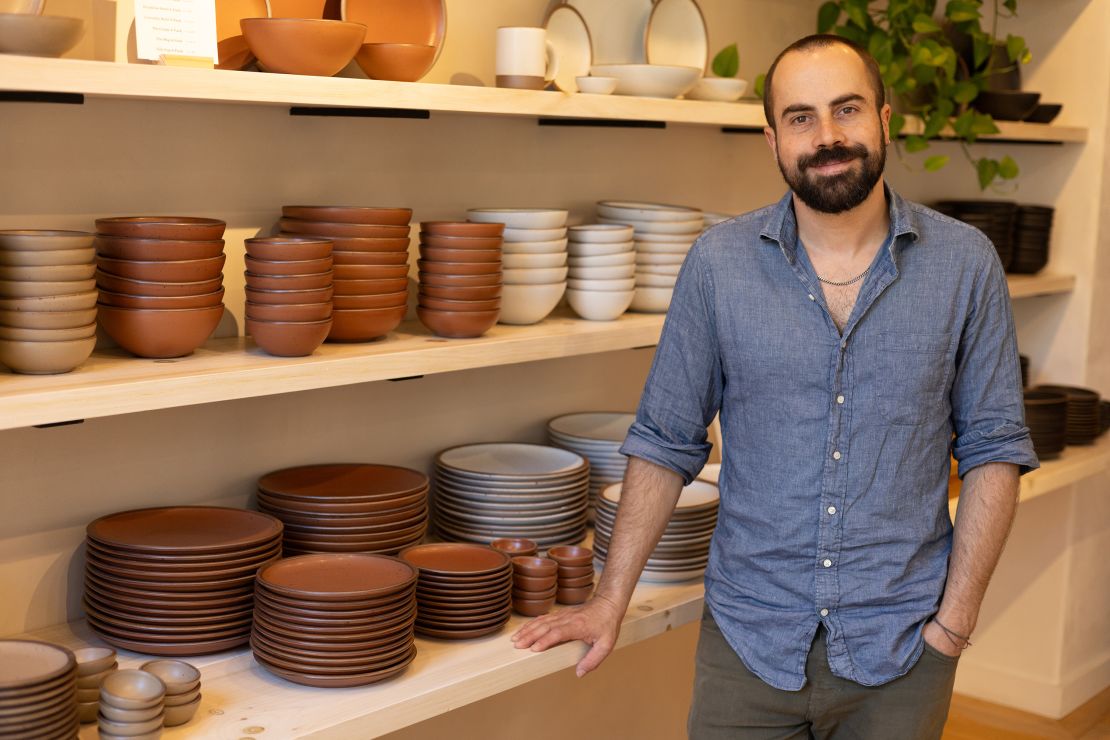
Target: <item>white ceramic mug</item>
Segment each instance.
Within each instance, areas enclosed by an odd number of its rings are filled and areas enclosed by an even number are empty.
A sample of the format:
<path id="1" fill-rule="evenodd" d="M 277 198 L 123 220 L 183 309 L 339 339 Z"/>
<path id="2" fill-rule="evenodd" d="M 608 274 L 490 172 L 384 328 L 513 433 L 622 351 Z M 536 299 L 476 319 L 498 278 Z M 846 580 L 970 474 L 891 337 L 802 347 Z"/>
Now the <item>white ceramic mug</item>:
<path id="1" fill-rule="evenodd" d="M 546 40 L 546 30 L 542 28 L 524 27 L 502 27 L 497 29 L 495 70 L 497 86 L 503 87 L 540 90 L 553 80 L 558 71 L 558 60 L 553 45 Z"/>

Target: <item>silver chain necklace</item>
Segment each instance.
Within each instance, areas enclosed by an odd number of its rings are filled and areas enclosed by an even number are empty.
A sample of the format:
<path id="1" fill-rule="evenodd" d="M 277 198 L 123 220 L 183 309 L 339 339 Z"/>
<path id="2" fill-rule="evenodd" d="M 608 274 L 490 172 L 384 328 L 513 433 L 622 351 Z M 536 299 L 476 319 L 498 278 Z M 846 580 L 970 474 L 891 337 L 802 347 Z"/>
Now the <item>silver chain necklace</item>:
<path id="1" fill-rule="evenodd" d="M 819 281 L 826 284 L 834 286 L 842 287 L 851 285 L 857 282 L 863 278 L 868 274 L 870 268 L 867 268 L 860 274 L 846 281 L 838 281 L 828 280 L 817 275 Z"/>

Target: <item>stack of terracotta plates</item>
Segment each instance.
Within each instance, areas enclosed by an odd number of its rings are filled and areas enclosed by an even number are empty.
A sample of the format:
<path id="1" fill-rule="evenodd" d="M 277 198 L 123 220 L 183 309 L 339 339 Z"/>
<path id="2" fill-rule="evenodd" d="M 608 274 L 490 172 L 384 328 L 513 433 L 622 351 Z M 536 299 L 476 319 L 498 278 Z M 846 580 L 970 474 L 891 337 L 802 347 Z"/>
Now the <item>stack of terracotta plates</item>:
<path id="1" fill-rule="evenodd" d="M 455 543 L 433 543 L 410 547 L 400 553 L 400 557 L 420 570 L 416 592 L 418 606 L 416 631 L 425 636 L 446 639 L 467 639 L 481 636 L 500 630 L 510 617 L 513 572 L 510 558 L 507 554 L 482 545 Z"/>
<path id="2" fill-rule="evenodd" d="M 585 459 L 571 451 L 548 446 L 514 443 L 485 443 L 452 448 L 437 455 L 434 518 L 437 531 L 446 539 L 486 543 L 498 537 L 527 537 L 542 546 L 579 541 L 585 536 L 589 498 L 590 467 Z"/>
<path id="3" fill-rule="evenodd" d="M 640 580 L 656 582 L 681 581 L 699 577 L 704 573 L 709 555 L 710 541 L 717 522 L 719 490 L 715 484 L 702 480 L 696 480 L 682 490 L 676 507 L 657 546 L 650 555 Z M 598 500 L 594 546 L 596 561 L 603 566 L 620 502 L 621 484 L 614 484 L 604 490 Z"/>
<path id="4" fill-rule="evenodd" d="M 417 313 L 421 322 L 436 335 L 453 338 L 477 337 L 483 334 L 496 323 L 500 314 L 502 282 L 502 223 L 424 222 L 420 234 L 420 255 L 419 266 L 420 292 Z"/>
<path id="5" fill-rule="evenodd" d="M 62 647 L 42 642 L 19 640 L 1 640 L 0 645 L 0 738 L 76 738 L 79 727 L 76 698 L 76 660 L 73 653 Z"/>
<path id="6" fill-rule="evenodd" d="M 1030 437 L 1039 460 L 1047 460 L 1057 458 L 1064 451 L 1067 441 L 1069 397 L 1063 390 L 1036 388 L 1024 392 L 1025 421 L 1030 431 Z"/>
<path id="7" fill-rule="evenodd" d="M 1101 400 L 1098 392 L 1087 388 L 1057 385 L 1040 385 L 1035 390 L 1063 392 L 1067 397 L 1066 424 L 1066 445 L 1084 445 L 1093 444 L 1101 432 L 1100 404 Z"/>
<path id="8" fill-rule="evenodd" d="M 284 559 L 261 570 L 257 579 L 255 617 L 251 643 L 255 658 L 267 670 L 294 683 L 322 687 L 345 687 L 372 684 L 400 673 L 415 657 L 414 631 L 417 569 L 395 558 L 368 554 L 315 554 Z"/>
<path id="9" fill-rule="evenodd" d="M 635 414 L 616 412 L 586 412 L 563 415 L 550 420 L 547 426 L 549 438 L 554 445 L 568 449 L 587 459 L 590 464 L 590 505 L 594 508 L 599 491 L 623 480 L 628 460 L 619 451 L 635 418 Z"/>
<path id="10" fill-rule="evenodd" d="M 331 464 L 289 468 L 267 474 L 258 481 L 258 508 L 284 521 L 285 555 L 293 555 L 317 552 L 357 552 L 395 554 L 405 547 L 422 541 L 427 529 L 429 484 L 427 476 L 415 470 L 394 466 L 370 464 Z"/>
<path id="11" fill-rule="evenodd" d="M 249 637 L 255 573 L 260 567 L 280 556 L 282 524 L 278 519 L 258 512 L 227 508 L 198 506 L 142 509 L 104 516 L 88 525 L 86 547 L 85 610 L 89 626 L 111 645 L 152 655 L 199 655 L 222 651 L 245 643 Z"/>
<path id="12" fill-rule="evenodd" d="M 333 240 L 334 275 L 333 322 L 328 341 L 359 342 L 379 338 L 396 328 L 407 312 L 408 256 L 411 208 L 397 208 L 324 206 L 283 206 L 279 225 L 283 235 L 324 237 Z"/>

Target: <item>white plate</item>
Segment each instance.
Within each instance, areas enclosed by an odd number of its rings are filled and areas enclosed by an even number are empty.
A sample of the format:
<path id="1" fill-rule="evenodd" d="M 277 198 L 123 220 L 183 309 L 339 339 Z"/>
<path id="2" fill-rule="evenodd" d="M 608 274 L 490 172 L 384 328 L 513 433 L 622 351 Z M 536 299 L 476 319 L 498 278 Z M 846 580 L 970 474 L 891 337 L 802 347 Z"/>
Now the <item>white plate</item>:
<path id="1" fill-rule="evenodd" d="M 546 477 L 538 476 L 530 478 L 514 477 L 502 478 L 438 468 L 436 474 L 436 485 L 479 491 L 489 490 L 499 492 L 515 491 L 537 493 L 551 493 L 572 489 L 587 479 L 588 474 L 584 467 L 570 475 L 565 475 Z"/>
<path id="2" fill-rule="evenodd" d="M 693 86 L 702 73 L 701 69 L 696 67 L 638 64 L 595 65 L 591 69 L 591 75 L 617 77 L 618 83 L 614 94 L 669 99 L 678 98 Z"/>
<path id="3" fill-rule="evenodd" d="M 642 271 L 635 272 L 636 287 L 673 287 L 676 283 L 676 276 L 667 275 L 647 274 Z"/>
<path id="4" fill-rule="evenodd" d="M 554 47 L 558 65 L 554 83 L 559 90 L 572 93 L 579 91 L 576 77 L 588 75 L 593 62 L 592 39 L 584 19 L 576 9 L 569 5 L 559 5 L 550 10 L 544 24 L 547 32 L 546 39 Z"/>
<path id="5" fill-rule="evenodd" d="M 647 63 L 697 67 L 704 75 L 709 61 L 709 40 L 704 16 L 696 0 L 656 0 L 645 31 L 645 58 Z"/>
<path id="6" fill-rule="evenodd" d="M 713 509 L 718 505 L 720 495 L 718 487 L 714 484 L 706 481 L 696 480 L 683 488 L 675 508 L 676 512 L 685 511 L 689 512 Z M 602 492 L 602 497 L 608 502 L 619 505 L 621 489 L 621 484 L 614 484 Z"/>
<path id="7" fill-rule="evenodd" d="M 567 248 L 568 240 L 565 238 L 556 240 L 539 242 L 529 242 L 503 243 L 502 248 L 503 254 L 539 254 L 565 252 Z"/>
<path id="8" fill-rule="evenodd" d="M 631 229 L 620 225 L 604 224 L 587 224 L 568 227 L 568 234 L 572 242 L 597 243 L 626 242 L 632 240 L 633 234 Z"/>
<path id="9" fill-rule="evenodd" d="M 693 240 L 686 242 L 651 242 L 645 241 L 635 242 L 635 249 L 638 254 L 680 254 L 685 255 L 690 249 L 694 242 Z"/>
<path id="10" fill-rule="evenodd" d="M 561 240 L 567 237 L 567 227 L 537 228 L 520 228 L 507 226 L 503 233 L 503 241 L 507 243 L 536 242 L 547 242 Z"/>
<path id="11" fill-rule="evenodd" d="M 581 13 L 591 33 L 595 64 L 641 63 L 645 61 L 644 50 L 644 36 L 653 5 L 653 0 L 573 0 L 574 7 Z"/>
<path id="12" fill-rule="evenodd" d="M 628 218 L 637 221 L 689 221 L 703 216 L 700 210 L 684 206 L 647 202 L 606 200 L 597 202 L 598 213 L 604 217 L 614 219 Z"/>
<path id="13" fill-rule="evenodd" d="M 501 223 L 510 228 L 537 229 L 547 229 L 564 227 L 569 211 L 562 209 L 514 208 L 504 209 L 478 208 L 467 210 L 467 219 L 473 222 L 494 223 Z"/>
<path id="14" fill-rule="evenodd" d="M 620 447 L 623 442 L 623 438 L 619 441 L 615 439 L 589 439 L 581 437 L 566 435 L 548 426 L 548 433 L 551 438 L 565 445 L 577 447 L 594 452 L 615 457 L 618 453 Z"/>
<path id="15" fill-rule="evenodd" d="M 704 228 L 702 220 L 699 215 L 698 219 L 686 221 L 670 221 L 666 222 L 654 221 L 639 221 L 632 219 L 624 219 L 618 220 L 601 217 L 602 222 L 611 223 L 624 223 L 633 226 L 636 234 L 636 238 L 639 239 L 640 234 L 679 234 L 697 236 Z"/>
<path id="16" fill-rule="evenodd" d="M 647 233 L 641 232 L 635 236 L 635 242 L 646 242 L 666 244 L 686 244 L 687 242 L 696 241 L 698 234 L 665 234 Z"/>

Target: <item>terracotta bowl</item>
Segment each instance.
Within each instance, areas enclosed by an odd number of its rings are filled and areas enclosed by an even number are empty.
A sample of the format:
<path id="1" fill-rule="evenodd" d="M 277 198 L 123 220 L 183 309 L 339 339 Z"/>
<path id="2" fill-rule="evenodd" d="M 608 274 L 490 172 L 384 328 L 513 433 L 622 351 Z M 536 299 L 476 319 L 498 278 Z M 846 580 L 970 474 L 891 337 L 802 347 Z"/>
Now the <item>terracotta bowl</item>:
<path id="1" fill-rule="evenodd" d="M 331 318 L 314 321 L 266 321 L 247 318 L 246 323 L 247 332 L 261 349 L 271 355 L 287 357 L 297 357 L 309 355 L 319 347 L 327 336 L 332 326 Z"/>
<path id="2" fill-rule="evenodd" d="M 244 38 L 251 51 L 267 71 L 277 73 L 328 76 L 337 75 L 353 58 L 365 37 L 366 27 L 361 24 L 333 20 L 282 18 L 243 18 L 240 23 Z"/>
<path id="3" fill-rule="evenodd" d="M 571 579 L 594 575 L 594 569 L 592 564 L 577 566 L 568 566 L 560 564 L 558 574 L 560 579 Z"/>
<path id="4" fill-rule="evenodd" d="M 30 329 L 60 329 L 84 326 L 95 322 L 96 307 L 88 309 L 69 311 L 28 311 L 0 310 L 0 326 L 15 327 Z"/>
<path id="5" fill-rule="evenodd" d="M 130 279 L 98 271 L 96 275 L 96 283 L 101 290 L 130 295 L 158 297 L 166 297 L 171 296 L 178 297 L 208 294 L 219 290 L 222 286 L 222 275 L 213 279 L 190 282 L 158 281 L 146 281 Z"/>
<path id="6" fill-rule="evenodd" d="M 246 285 L 251 288 L 267 290 L 303 290 L 325 288 L 333 283 L 333 273 L 329 270 L 323 272 L 308 274 L 267 276 L 254 274 L 249 272 L 245 272 Z"/>
<path id="7" fill-rule="evenodd" d="M 412 208 L 327 206 L 282 206 L 283 217 L 296 219 L 342 223 L 385 225 L 408 225 L 412 216 Z"/>
<path id="8" fill-rule="evenodd" d="M 0 248 L 0 265 L 13 266 L 66 265 L 91 264 L 95 258 L 95 250 L 91 248 L 86 248 L 59 250 L 25 251 L 9 250 Z"/>
<path id="9" fill-rule="evenodd" d="M 476 311 L 491 311 L 500 309 L 500 298 L 481 300 L 461 300 L 439 299 L 422 294 L 419 297 L 419 305 L 425 308 L 442 311 L 457 311 L 461 312 Z"/>
<path id="10" fill-rule="evenodd" d="M 368 295 L 337 296 L 333 298 L 334 308 L 347 309 L 385 308 L 406 305 L 408 300 L 408 291 L 404 290 L 393 293 L 376 294 Z"/>
<path id="11" fill-rule="evenodd" d="M 556 577 L 558 569 L 558 564 L 554 561 L 548 558 L 537 557 L 533 556 L 513 556 L 512 561 L 513 573 L 533 577 Z"/>
<path id="12" fill-rule="evenodd" d="M 120 260 L 98 257 L 96 263 L 101 272 L 134 280 L 177 282 L 194 282 L 214 279 L 221 274 L 227 256 L 222 254 L 212 258 L 196 260 L 168 261 L 146 261 Z"/>
<path id="13" fill-rule="evenodd" d="M 490 546 L 497 550 L 508 553 L 511 556 L 534 556 L 537 551 L 537 543 L 531 539 L 521 538 L 499 538 L 491 541 Z"/>
<path id="14" fill-rule="evenodd" d="M 244 240 L 245 249 L 248 256 L 261 260 L 286 260 L 297 261 L 318 259 L 332 255 L 333 246 L 331 240 L 306 237 L 279 237 L 252 238 Z"/>
<path id="15" fill-rule="evenodd" d="M 216 306 L 192 309 L 135 309 L 101 306 L 99 310 L 99 324 L 110 337 L 126 350 L 140 357 L 153 358 L 169 358 L 185 356 L 191 353 L 205 342 L 219 323 L 224 311 L 223 304 Z"/>
<path id="16" fill-rule="evenodd" d="M 396 293 L 408 288 L 408 277 L 398 278 L 335 281 L 335 296 L 374 295 Z"/>
<path id="17" fill-rule="evenodd" d="M 149 261 L 175 261 L 208 259 L 216 257 L 223 253 L 225 242 L 221 239 L 201 241 L 197 240 L 172 240 L 106 236 L 100 235 L 93 241 L 98 255 L 113 259 Z"/>
<path id="18" fill-rule="evenodd" d="M 407 265 L 408 259 L 408 251 L 400 251 L 378 252 L 372 251 L 336 251 L 332 254 L 335 265 Z"/>
<path id="19" fill-rule="evenodd" d="M 0 310 L 21 312 L 25 311 L 30 312 L 81 311 L 96 307 L 98 293 L 94 286 L 94 289 L 79 293 L 51 296 L 26 297 L 22 298 L 0 298 Z"/>
<path id="20" fill-rule="evenodd" d="M 423 260 L 450 263 L 497 263 L 501 261 L 502 254 L 500 249 L 445 249 L 422 246 L 418 249 Z"/>
<path id="21" fill-rule="evenodd" d="M 417 314 L 421 322 L 436 335 L 451 338 L 469 338 L 481 336 L 495 324 L 499 315 L 499 310 L 458 312 L 433 310 L 428 308 L 418 307 Z"/>
<path id="22" fill-rule="evenodd" d="M 253 303 L 275 305 L 318 303 L 330 301 L 333 296 L 333 288 L 329 286 L 325 288 L 297 290 L 270 290 L 258 289 L 247 286 L 245 291 L 247 301 Z"/>
<path id="23" fill-rule="evenodd" d="M 560 588 L 583 588 L 592 586 L 594 582 L 594 574 L 591 572 L 590 574 L 578 577 L 570 578 L 565 578 L 560 575 L 557 580 Z"/>
<path id="24" fill-rule="evenodd" d="M 407 276 L 409 269 L 407 264 L 399 265 L 339 265 L 334 268 L 335 280 L 356 280 L 402 278 Z"/>
<path id="25" fill-rule="evenodd" d="M 166 705 L 164 709 L 163 723 L 165 727 L 173 727 L 186 724 L 193 718 L 196 713 L 201 701 L 201 697 L 199 694 L 191 701 L 182 705 Z"/>
<path id="26" fill-rule="evenodd" d="M 268 276 L 293 275 L 303 275 L 321 273 L 332 269 L 333 261 L 331 256 L 314 259 L 296 260 L 265 260 L 257 259 L 248 255 L 244 258 L 247 272 L 257 275 Z"/>
<path id="27" fill-rule="evenodd" d="M 418 276 L 421 287 L 427 285 L 439 287 L 500 287 L 502 283 L 502 276 L 500 272 L 491 274 L 469 275 L 454 275 L 430 273 L 421 271 Z"/>
<path id="28" fill-rule="evenodd" d="M 556 599 L 558 603 L 568 605 L 580 604 L 584 602 L 589 598 L 593 591 L 592 586 L 578 588 L 565 588 L 561 587 L 557 589 Z"/>
<path id="29" fill-rule="evenodd" d="M 357 63 L 371 79 L 413 82 L 418 81 L 429 71 L 435 60 L 437 47 L 433 45 L 390 43 L 369 43 L 361 46 L 355 57 Z"/>
<path id="30" fill-rule="evenodd" d="M 59 230 L 0 230 L 0 249 L 7 251 L 47 251 L 81 249 L 86 249 L 92 246 L 94 234 L 81 231 Z"/>
<path id="31" fill-rule="evenodd" d="M 408 237 L 411 227 L 407 225 L 374 225 L 328 222 L 284 218 L 279 220 L 279 226 L 282 232 L 344 238 L 356 237 L 367 238 L 375 237 L 380 238 L 401 238 Z"/>
<path id="32" fill-rule="evenodd" d="M 502 292 L 502 285 L 466 287 L 445 287 L 421 283 L 419 288 L 421 295 L 437 298 L 452 300 L 486 300 L 500 297 Z"/>
<path id="33" fill-rule="evenodd" d="M 247 301 L 246 306 L 246 318 L 261 321 L 296 322 L 307 322 L 322 321 L 330 318 L 332 310 L 331 302 L 326 302 L 302 304 L 271 304 L 255 303 Z"/>
<path id="34" fill-rule="evenodd" d="M 400 251 L 407 252 L 410 246 L 410 238 L 406 235 L 399 237 L 367 237 L 363 238 L 355 237 L 346 238 L 342 237 L 332 237 L 335 251 L 352 252 L 396 252 Z"/>
<path id="35" fill-rule="evenodd" d="M 557 586 L 557 576 L 531 576 L 514 572 L 513 581 L 514 588 L 536 592 L 545 592 Z"/>
<path id="36" fill-rule="evenodd" d="M 155 239 L 180 240 L 221 240 L 227 223 L 217 219 L 194 217 L 159 216 L 157 217 L 118 217 L 97 219 L 95 223 L 98 235 L 118 236 Z"/>
<path id="37" fill-rule="evenodd" d="M 500 260 L 484 262 L 448 262 L 420 259 L 417 263 L 420 270 L 429 274 L 464 275 L 487 275 L 501 272 L 502 266 Z"/>
<path id="38" fill-rule="evenodd" d="M 62 281 L 20 281 L 0 280 L 0 298 L 24 298 L 68 295 L 76 293 L 85 293 L 94 288 L 96 284 L 93 279 L 86 280 Z"/>
<path id="39" fill-rule="evenodd" d="M 514 611 L 524 616 L 533 617 L 537 617 L 548 613 L 555 606 L 555 597 L 539 600 L 513 598 L 512 607 Z"/>
<path id="40" fill-rule="evenodd" d="M 33 342 L 0 340 L 0 362 L 15 372 L 25 374 L 58 374 L 68 372 L 82 364 L 91 355 L 96 343 L 96 336 L 78 340 L 59 342 Z"/>
<path id="41" fill-rule="evenodd" d="M 593 564 L 594 554 L 592 550 L 585 547 L 574 545 L 560 545 L 547 549 L 547 558 L 555 561 L 561 566 L 584 566 Z"/>
<path id="42" fill-rule="evenodd" d="M 221 304 L 225 289 L 221 288 L 210 293 L 191 296 L 137 296 L 100 290 L 99 303 L 105 305 L 123 308 L 154 309 L 176 309 L 199 308 L 214 306 Z"/>
<path id="43" fill-rule="evenodd" d="M 96 267 L 91 263 L 86 264 L 66 265 L 5 266 L 0 266 L 0 280 L 11 281 L 39 282 L 46 281 L 74 281 L 92 279 Z"/>
<path id="44" fill-rule="evenodd" d="M 96 323 L 75 327 L 47 329 L 38 329 L 4 326 L 0 326 L 0 340 L 20 341 L 55 342 L 79 340 L 95 335 L 96 329 Z"/>
<path id="45" fill-rule="evenodd" d="M 530 589 L 518 587 L 515 583 L 511 593 L 513 599 L 533 599 L 537 600 L 554 599 L 556 596 L 558 585 L 554 584 L 542 589 Z"/>
<path id="46" fill-rule="evenodd" d="M 398 307 L 369 309 L 337 309 L 333 311 L 333 326 L 327 337 L 328 341 L 343 342 L 351 342 L 368 341 L 383 336 L 397 327 L 404 318 L 408 307 L 403 305 Z"/>
<path id="47" fill-rule="evenodd" d="M 425 221 L 420 223 L 422 233 L 434 235 L 470 237 L 501 237 L 506 226 L 502 223 L 480 223 L 464 221 Z"/>
<path id="48" fill-rule="evenodd" d="M 503 243 L 502 236 L 467 236 L 441 235 L 420 231 L 420 243 L 425 246 L 440 249 L 473 250 L 501 249 Z M 492 226 L 496 224 L 471 224 L 477 226 Z"/>

